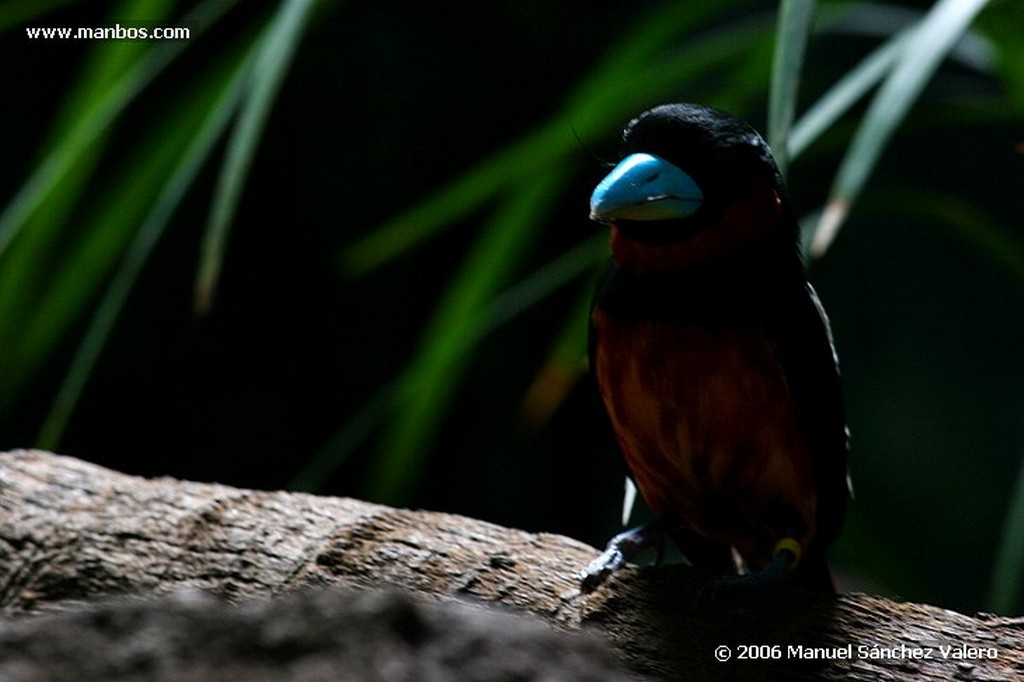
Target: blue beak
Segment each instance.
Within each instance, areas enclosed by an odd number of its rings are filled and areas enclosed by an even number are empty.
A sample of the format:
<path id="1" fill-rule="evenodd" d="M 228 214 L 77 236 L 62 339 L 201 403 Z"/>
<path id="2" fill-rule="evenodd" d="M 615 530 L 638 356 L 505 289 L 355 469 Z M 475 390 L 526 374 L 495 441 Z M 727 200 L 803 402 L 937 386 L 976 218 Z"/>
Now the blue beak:
<path id="1" fill-rule="evenodd" d="M 692 178 L 676 166 L 659 157 L 644 153 L 634 153 L 622 160 L 597 186 L 592 194 L 590 202 L 590 219 L 600 222 L 612 222 L 617 219 L 648 221 L 683 218 L 693 214 L 703 202 L 703 193 Z"/>

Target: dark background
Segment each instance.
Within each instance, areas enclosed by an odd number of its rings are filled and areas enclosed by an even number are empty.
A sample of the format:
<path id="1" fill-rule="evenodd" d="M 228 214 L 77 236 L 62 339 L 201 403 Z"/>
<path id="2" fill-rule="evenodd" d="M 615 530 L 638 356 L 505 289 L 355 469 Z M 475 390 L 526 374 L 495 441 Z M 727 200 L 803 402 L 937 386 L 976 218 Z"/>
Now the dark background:
<path id="1" fill-rule="evenodd" d="M 283 488 L 406 365 L 454 268 L 465 255 L 482 217 L 476 214 L 409 254 L 356 279 L 345 274 L 338 257 L 351 242 L 556 113 L 565 95 L 651 2 L 323 3 L 306 31 L 269 121 L 236 217 L 215 305 L 205 317 L 192 312 L 192 284 L 220 158 L 204 170 L 156 250 L 119 320 L 58 450 L 130 473 L 172 476 L 266 489 Z M 1002 262 L 928 214 L 933 197 L 951 196 L 982 211 L 1020 247 L 1024 161 L 1020 97 L 1001 76 L 951 64 L 943 68 L 891 145 L 832 250 L 809 271 L 832 318 L 847 393 L 856 497 L 846 533 L 833 555 L 847 585 L 968 610 L 984 607 L 991 567 L 1024 448 L 1022 269 L 1012 253 Z M 531 426 L 520 417 L 524 395 L 547 357 L 552 336 L 591 281 L 579 278 L 490 335 L 477 347 L 469 370 L 408 499 L 379 501 L 460 513 L 530 530 L 564 533 L 599 546 L 617 528 L 623 471 L 592 387 L 582 378 L 548 422 Z M 0 37 L 4 101 L 0 202 L 7 202 L 32 168 L 58 108 L 90 45 L 29 42 L 16 27 Z M 126 112 L 94 175 L 97 184 L 115 170 L 204 59 L 269 16 L 272 4 L 247 3 L 201 41 Z M 573 175 L 565 194 L 517 271 L 523 277 L 598 230 L 587 221 L 587 197 L 618 148 L 611 130 L 597 145 L 580 144 L 576 167 L 548 169 Z M 0 449 L 32 446 L 90 314 L 85 309 L 79 322 L 0 416 Z M 820 208 L 856 120 L 850 117 L 790 169 L 790 191 L 801 215 Z M 801 93 L 805 107 L 878 42 L 863 35 L 812 36 Z M 366 472 L 387 423 L 385 402 L 369 410 L 372 433 L 318 489 L 325 494 L 367 496 Z M 70 4 L 36 23 L 44 25 L 110 24 L 116 12 L 115 3 Z M 774 3 L 747 2 L 718 19 L 775 10 Z M 757 95 L 743 114 L 763 130 L 766 99 Z M 973 97 L 1004 108 L 996 116 L 973 116 Z M 698 89 L 676 92 L 674 99 L 700 99 Z M 18 287 L 1 273 L 0 287 Z"/>

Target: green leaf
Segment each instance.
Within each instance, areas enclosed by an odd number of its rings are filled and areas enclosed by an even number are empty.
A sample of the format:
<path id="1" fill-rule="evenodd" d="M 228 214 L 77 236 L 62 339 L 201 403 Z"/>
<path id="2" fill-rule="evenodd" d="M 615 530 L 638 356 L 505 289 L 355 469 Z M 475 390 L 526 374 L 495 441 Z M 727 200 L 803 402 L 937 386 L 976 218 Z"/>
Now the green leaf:
<path id="1" fill-rule="evenodd" d="M 843 75 L 815 104 L 811 106 L 791 129 L 787 146 L 789 158 L 797 158 L 819 137 L 836 123 L 857 101 L 882 80 L 891 69 L 904 48 L 907 34 L 901 33 L 891 38 L 872 52 L 855 67 Z"/>
<path id="2" fill-rule="evenodd" d="M 626 35 L 574 90 L 556 115 L 443 187 L 351 244 L 340 257 L 342 270 L 355 277 L 401 255 L 490 202 L 499 199 L 510 183 L 518 182 L 520 178 L 555 167 L 579 151 L 579 141 L 571 132 L 578 131 L 584 143 L 617 130 L 628 118 L 656 100 L 678 91 L 682 84 L 698 75 L 742 56 L 754 41 L 765 39 L 766 19 L 743 20 L 695 37 L 666 55 L 660 52 L 714 14 L 730 9 L 730 4 L 669 3 L 642 20 Z"/>
<path id="3" fill-rule="evenodd" d="M 342 255 L 341 262 L 344 271 L 353 276 L 361 275 L 406 252 L 495 198 L 514 178 L 527 175 L 547 162 L 559 151 L 567 147 L 565 131 L 560 125 L 547 123 L 476 166 L 422 201 L 403 211 L 348 247 Z"/>
<path id="4" fill-rule="evenodd" d="M 48 143 L 36 167 L 0 214 L 0 373 L 6 378 L 0 385 L 0 412 L 8 406 L 52 346 L 37 347 L 26 341 L 28 326 L 45 324 L 38 319 L 40 300 L 54 289 L 53 272 L 59 272 L 65 251 L 76 237 L 74 224 L 69 224 L 102 150 L 107 129 L 125 107 L 183 49 L 181 42 L 162 42 L 151 47 L 137 41 L 105 41 L 96 44 L 87 55 L 81 76 L 72 88 L 57 117 Z M 115 16 L 144 12 L 153 17 L 164 16 L 171 3 L 165 0 L 123 3 L 115 8 Z M 73 299 L 83 293 L 78 287 L 68 290 Z"/>
<path id="5" fill-rule="evenodd" d="M 287 490 L 313 492 L 321 490 L 326 482 L 373 433 L 389 416 L 389 408 L 392 404 L 395 396 L 396 381 L 390 381 L 383 386 L 352 415 L 327 443 L 304 465 L 287 486 Z"/>
<path id="6" fill-rule="evenodd" d="M 1015 487 L 1009 502 L 1001 537 L 992 571 L 988 603 L 991 610 L 996 613 L 1005 614 L 1015 613 L 1022 596 L 1022 581 L 1024 581 L 1024 459 L 1022 459 Z"/>
<path id="7" fill-rule="evenodd" d="M 168 131 L 166 124 L 155 137 L 164 140 L 176 150 L 183 150 L 172 172 L 161 176 L 166 178 L 160 191 L 137 231 L 92 318 L 41 430 L 38 446 L 45 449 L 56 449 L 88 378 L 139 275 L 168 223 L 229 123 L 237 107 L 242 85 L 252 61 L 252 53 L 234 61 L 231 72 L 223 73 L 223 69 L 211 69 L 215 74 L 199 88 L 183 97 L 181 101 L 187 103 L 168 120 L 174 130 Z M 202 109 L 206 115 L 194 131 L 189 123 L 189 110 L 195 110 L 194 102 L 211 103 Z M 144 165 L 154 163 L 148 149 L 143 151 L 142 158 L 130 165 L 135 173 Z M 72 274 L 69 285 L 79 284 L 82 277 Z M 105 213 L 101 219 L 107 226 L 112 217 Z"/>
<path id="8" fill-rule="evenodd" d="M 800 75 L 803 69 L 804 54 L 816 3 L 812 0 L 782 0 L 779 11 L 770 92 L 768 120 L 768 142 L 774 153 L 775 159 L 781 173 L 785 176 L 788 164 L 788 142 L 789 132 L 795 115 Z"/>
<path id="9" fill-rule="evenodd" d="M 494 297 L 487 307 L 485 322 L 479 328 L 479 335 L 483 336 L 529 309 L 560 288 L 591 272 L 608 257 L 608 237 L 602 229 L 601 234 L 582 242 L 519 282 Z"/>
<path id="10" fill-rule="evenodd" d="M 486 305 L 506 280 L 545 223 L 543 217 L 565 182 L 565 175 L 551 174 L 537 177 L 511 194 L 481 231 L 476 242 L 444 296 L 424 335 L 419 352 L 399 380 L 394 399 L 395 418 L 387 430 L 378 455 L 373 461 L 367 482 L 367 494 L 372 499 L 398 504 L 407 500 L 455 390 L 468 364 L 469 350 L 479 337 L 479 325 L 485 321 Z"/>
<path id="11" fill-rule="evenodd" d="M 591 272 L 597 263 L 607 257 L 607 237 L 603 234 L 596 238 L 583 242 L 514 285 L 497 294 L 485 307 L 477 323 L 467 328 L 467 345 L 471 345 L 516 317 L 556 290 Z M 390 417 L 388 407 L 393 405 L 397 382 L 393 381 L 388 383 L 360 408 L 294 478 L 288 487 L 293 490 L 315 491 L 371 436 L 372 432 Z M 581 321 L 577 330 L 579 334 L 585 333 L 585 321 Z M 577 352 L 585 346 L 578 345 Z"/>
<path id="12" fill-rule="evenodd" d="M 166 41 L 153 43 L 147 50 L 144 43 L 132 41 L 107 41 L 99 43 L 96 76 L 87 76 L 71 106 L 65 108 L 61 118 L 72 122 L 68 130 L 58 135 L 49 146 L 42 159 L 27 180 L 0 214 L 0 259 L 30 218 L 56 196 L 66 195 L 67 177 L 74 167 L 131 102 L 189 45 L 192 41 Z M 206 0 L 186 16 L 183 22 L 207 29 L 238 0 Z M 112 62 L 126 54 L 131 66 L 123 70 Z M 162 16 L 157 11 L 148 16 Z"/>
<path id="13" fill-rule="evenodd" d="M 228 145 L 225 161 L 222 167 L 206 232 L 202 245 L 195 291 L 195 308 L 201 314 L 207 312 L 212 304 L 216 284 L 222 266 L 227 238 L 250 167 L 275 98 L 301 39 L 306 25 L 316 5 L 315 0 L 291 0 L 283 3 L 263 37 L 259 54 L 253 64 L 249 89 L 236 127 Z"/>
<path id="14" fill-rule="evenodd" d="M 594 283 L 589 281 L 551 344 L 547 359 L 534 378 L 523 399 L 520 413 L 525 423 L 536 428 L 546 422 L 562 403 L 572 387 L 587 368 L 587 354 L 589 321 L 594 291 Z M 602 260 L 607 260 L 607 246 L 605 246 Z"/>
<path id="15" fill-rule="evenodd" d="M 811 257 L 820 257 L 833 241 L 851 206 L 857 199 L 889 140 L 944 58 L 968 28 L 987 0 L 940 0 L 912 32 L 892 71 L 873 100 L 838 171 L 827 206 L 823 213 L 811 246 Z"/>
<path id="16" fill-rule="evenodd" d="M 71 4 L 80 0 L 8 0 L 0 5 L 0 32 L 15 28 L 22 29 L 27 24 L 65 5 Z M 24 33 L 19 38 L 25 39 Z"/>
<path id="17" fill-rule="evenodd" d="M 1024 3 L 1013 1 L 1005 1 L 992 4 L 986 12 L 979 17 L 979 24 L 986 34 L 992 38 L 994 43 L 993 51 L 996 55 L 996 69 L 1004 84 L 1004 90 L 1016 112 L 1024 112 L 1024 40 L 1021 40 L 1021 26 L 1024 26 Z"/>

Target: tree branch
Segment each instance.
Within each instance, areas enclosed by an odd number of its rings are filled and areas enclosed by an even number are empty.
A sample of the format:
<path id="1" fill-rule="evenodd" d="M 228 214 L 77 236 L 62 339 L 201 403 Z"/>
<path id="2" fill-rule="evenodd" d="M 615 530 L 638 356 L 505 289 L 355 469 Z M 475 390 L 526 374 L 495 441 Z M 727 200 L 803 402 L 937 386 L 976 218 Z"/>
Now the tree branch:
<path id="1" fill-rule="evenodd" d="M 597 629 L 610 641 L 622 662 L 634 672 L 664 678 L 901 679 L 905 680 L 1008 679 L 1024 675 L 1024 619 L 968 616 L 930 606 L 897 602 L 861 594 L 827 598 L 786 589 L 705 603 L 697 596 L 705 580 L 684 565 L 625 570 L 591 595 L 580 595 L 577 574 L 597 553 L 592 547 L 557 535 L 532 534 L 449 514 L 395 509 L 355 500 L 278 492 L 247 491 L 220 485 L 126 476 L 76 459 L 35 451 L 0 453 L 0 610 L 9 616 L 59 609 L 113 595 L 161 595 L 197 587 L 236 602 L 291 593 L 306 587 L 397 588 L 436 599 L 468 598 L 526 612 L 564 630 Z M 719 646 L 729 646 L 730 660 L 720 663 L 714 653 Z"/>

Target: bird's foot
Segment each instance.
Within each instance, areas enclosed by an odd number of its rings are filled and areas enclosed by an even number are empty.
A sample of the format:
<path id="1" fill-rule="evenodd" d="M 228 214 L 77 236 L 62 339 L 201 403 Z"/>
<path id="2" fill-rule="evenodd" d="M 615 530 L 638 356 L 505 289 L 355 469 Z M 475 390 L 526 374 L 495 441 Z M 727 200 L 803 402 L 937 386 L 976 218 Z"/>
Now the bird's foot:
<path id="1" fill-rule="evenodd" d="M 697 592 L 696 601 L 699 606 L 752 594 L 760 594 L 789 583 L 802 552 L 800 544 L 793 539 L 785 538 L 776 544 L 771 561 L 760 570 L 745 574 L 716 576 Z"/>
<path id="2" fill-rule="evenodd" d="M 664 535 L 660 524 L 655 521 L 628 530 L 616 535 L 607 543 L 605 551 L 588 565 L 580 575 L 582 593 L 592 592 L 606 580 L 609 575 L 625 566 L 628 562 L 649 548 L 654 547 L 658 549 L 657 562 L 661 560 L 664 549 Z"/>

